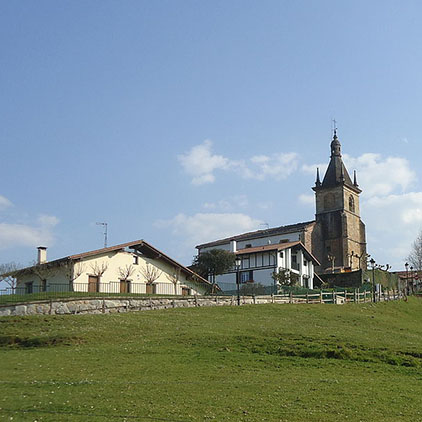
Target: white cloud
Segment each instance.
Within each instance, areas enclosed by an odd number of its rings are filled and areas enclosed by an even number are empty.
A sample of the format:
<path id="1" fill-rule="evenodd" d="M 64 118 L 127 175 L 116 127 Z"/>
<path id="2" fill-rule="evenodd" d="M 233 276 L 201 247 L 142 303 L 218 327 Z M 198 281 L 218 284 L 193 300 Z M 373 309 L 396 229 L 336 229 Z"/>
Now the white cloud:
<path id="1" fill-rule="evenodd" d="M 263 155 L 254 156 L 249 160 L 252 164 L 245 173 L 245 177 L 260 180 L 264 180 L 269 177 L 278 180 L 286 178 L 296 170 L 298 166 L 299 157 L 297 153 L 292 152 L 288 153 L 276 153 L 269 156 Z"/>
<path id="2" fill-rule="evenodd" d="M 258 230 L 262 221 L 241 213 L 198 213 L 191 216 L 182 213 L 169 220 L 160 220 L 155 223 L 155 226 L 162 229 L 167 228 L 171 230 L 172 234 L 180 238 L 184 245 L 192 250 L 192 246 L 198 244 L 215 240 L 237 234 L 254 230 Z"/>
<path id="3" fill-rule="evenodd" d="M 323 164 L 314 164 L 310 165 L 304 164 L 301 166 L 301 169 L 304 173 L 312 175 L 316 177 L 317 168 L 319 168 L 321 178 L 323 178 L 324 175 L 327 169 L 328 165 L 329 164 L 325 163 Z"/>
<path id="4" fill-rule="evenodd" d="M 346 166 L 349 170 L 356 169 L 358 176 L 358 181 L 364 188 L 364 196 L 368 197 L 389 195 L 398 189 L 403 193 L 415 182 L 416 178 L 415 172 L 411 170 L 409 162 L 405 158 L 397 157 L 383 157 L 379 154 L 367 153 L 355 158 L 348 155 L 344 155 L 344 159 Z"/>
<path id="5" fill-rule="evenodd" d="M 55 226 L 59 223 L 59 219 L 55 216 L 47 215 L 43 214 L 38 217 L 38 221 L 42 227 L 53 227 Z"/>
<path id="6" fill-rule="evenodd" d="M 212 141 L 206 140 L 201 144 L 193 147 L 188 153 L 179 155 L 178 159 L 187 174 L 192 175 L 192 184 L 197 185 L 214 182 L 215 178 L 214 171 L 220 169 L 227 169 L 231 162 L 226 158 L 220 155 L 216 155 L 211 152 L 212 146 Z"/>
<path id="7" fill-rule="evenodd" d="M 7 208 L 13 205 L 12 202 L 5 197 L 1 195 L 0 196 L 0 210 L 6 209 Z"/>
<path id="8" fill-rule="evenodd" d="M 51 244 L 53 237 L 51 230 L 47 227 L 32 227 L 28 225 L 18 224 L 0 223 L 0 249 L 6 249 L 18 246 L 33 247 L 43 245 L 43 246 Z"/>
<path id="9" fill-rule="evenodd" d="M 315 196 L 311 194 L 303 194 L 299 195 L 299 202 L 300 202 L 305 205 L 310 205 L 314 206 L 315 202 Z"/>
<path id="10" fill-rule="evenodd" d="M 248 206 L 249 202 L 247 196 L 243 195 L 236 195 L 228 200 L 222 199 L 224 200 L 219 200 L 215 202 L 206 202 L 202 205 L 204 209 L 211 210 L 230 211 L 234 210 L 238 208 L 244 208 Z"/>
<path id="11" fill-rule="evenodd" d="M 367 227 L 369 252 L 378 260 L 382 263 L 386 263 L 393 264 L 396 270 L 401 269 L 412 244 L 422 227 L 422 192 L 411 192 L 403 194 L 393 194 L 385 196 L 375 196 L 362 203 L 363 217 Z"/>
<path id="12" fill-rule="evenodd" d="M 276 153 L 269 155 L 257 155 L 245 160 L 235 160 L 212 153 L 212 141 L 206 140 L 202 144 L 194 146 L 190 151 L 177 157 L 185 172 L 192 177 L 191 183 L 195 185 L 200 185 L 214 182 L 216 178 L 215 171 L 228 171 L 235 172 L 243 178 L 249 179 L 264 180 L 268 178 L 272 178 L 278 180 L 286 178 L 298 168 L 299 155 L 293 152 L 285 153 Z"/>

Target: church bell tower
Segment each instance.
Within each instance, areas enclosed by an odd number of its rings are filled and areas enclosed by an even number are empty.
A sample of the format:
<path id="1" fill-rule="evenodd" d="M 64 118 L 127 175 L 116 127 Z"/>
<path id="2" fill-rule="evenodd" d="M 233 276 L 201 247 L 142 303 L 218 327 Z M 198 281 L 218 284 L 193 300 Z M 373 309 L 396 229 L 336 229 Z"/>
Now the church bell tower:
<path id="1" fill-rule="evenodd" d="M 341 145 L 337 136 L 337 131 L 335 128 L 333 139 L 331 143 L 331 155 L 330 162 L 322 182 L 321 182 L 318 168 L 316 183 L 313 188 L 316 198 L 316 226 L 314 231 L 313 248 L 314 253 L 321 263 L 320 272 L 344 271 L 346 269 L 357 270 L 366 268 L 366 241 L 365 226 L 360 217 L 359 196 L 361 192 L 357 182 L 356 172 L 354 172 L 354 180 L 352 181 L 342 160 Z"/>

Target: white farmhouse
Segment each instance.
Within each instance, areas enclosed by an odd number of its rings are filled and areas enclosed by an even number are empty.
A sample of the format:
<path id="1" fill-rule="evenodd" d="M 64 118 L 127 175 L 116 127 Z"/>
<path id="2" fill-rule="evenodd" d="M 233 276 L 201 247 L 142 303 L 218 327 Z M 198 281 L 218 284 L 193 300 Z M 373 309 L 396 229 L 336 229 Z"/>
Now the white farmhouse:
<path id="1" fill-rule="evenodd" d="M 223 249 L 235 253 L 240 259 L 240 283 L 251 282 L 265 286 L 273 285 L 272 273 L 282 270 L 288 270 L 298 276 L 299 285 L 310 289 L 314 288 L 314 279 L 319 278 L 313 269 L 319 265 L 318 261 L 301 241 L 306 239 L 307 230 L 312 226 L 314 222 L 307 222 L 298 224 L 251 232 L 196 246 L 199 254 L 203 253 L 212 249 Z M 216 281 L 222 290 L 233 290 L 236 283 L 237 269 L 234 268 L 224 274 L 217 276 Z"/>
<path id="2" fill-rule="evenodd" d="M 186 295 L 207 293 L 211 284 L 199 275 L 174 260 L 145 241 L 139 240 L 114 246 L 73 255 L 48 262 L 45 247 L 38 247 L 38 261 L 36 265 L 22 269 L 15 273 L 17 280 L 16 293 L 57 292 L 65 292 L 69 291 L 80 292 L 159 294 Z"/>

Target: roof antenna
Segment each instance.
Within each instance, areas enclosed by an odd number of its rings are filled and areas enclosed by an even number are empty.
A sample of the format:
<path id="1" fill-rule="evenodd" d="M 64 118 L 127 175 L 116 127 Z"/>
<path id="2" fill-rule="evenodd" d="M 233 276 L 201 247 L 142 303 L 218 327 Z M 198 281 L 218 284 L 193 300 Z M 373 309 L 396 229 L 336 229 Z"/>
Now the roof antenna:
<path id="1" fill-rule="evenodd" d="M 264 223 L 260 223 L 259 226 L 266 226 L 267 230 L 269 229 L 269 224 L 265 222 Z"/>
<path id="2" fill-rule="evenodd" d="M 106 222 L 97 222 L 96 225 L 100 225 L 104 227 L 104 248 L 106 248 L 107 247 L 108 225 Z"/>

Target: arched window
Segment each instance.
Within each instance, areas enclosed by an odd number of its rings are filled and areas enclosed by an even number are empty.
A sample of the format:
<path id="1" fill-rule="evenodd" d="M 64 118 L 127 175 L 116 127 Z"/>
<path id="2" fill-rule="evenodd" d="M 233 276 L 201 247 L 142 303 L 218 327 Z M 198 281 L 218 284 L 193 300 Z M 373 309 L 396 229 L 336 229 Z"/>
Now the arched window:
<path id="1" fill-rule="evenodd" d="M 351 194 L 350 196 L 349 199 L 349 210 L 354 213 L 355 211 L 355 207 L 354 198 Z"/>

